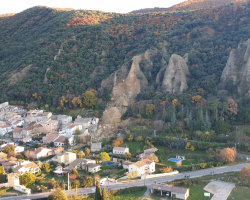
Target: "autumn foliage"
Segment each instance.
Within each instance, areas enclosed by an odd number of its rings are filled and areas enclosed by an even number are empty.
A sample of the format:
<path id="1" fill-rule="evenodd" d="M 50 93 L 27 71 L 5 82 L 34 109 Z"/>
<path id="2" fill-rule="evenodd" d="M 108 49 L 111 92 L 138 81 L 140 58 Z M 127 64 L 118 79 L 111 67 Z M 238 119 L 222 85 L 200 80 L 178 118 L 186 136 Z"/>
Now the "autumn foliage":
<path id="1" fill-rule="evenodd" d="M 124 139 L 123 137 L 119 137 L 115 140 L 114 140 L 112 144 L 114 145 L 112 146 L 120 146 L 122 143 L 123 145 Z"/>
<path id="2" fill-rule="evenodd" d="M 159 170 L 163 173 L 166 173 L 174 171 L 172 170 L 174 169 L 170 166 L 168 167 L 164 167 L 161 169 Z"/>
<path id="3" fill-rule="evenodd" d="M 241 179 L 242 178 L 248 180 L 250 180 L 250 166 L 245 166 L 240 172 Z"/>
<path id="4" fill-rule="evenodd" d="M 95 16 L 86 16 L 84 17 L 78 17 L 70 19 L 68 23 L 67 22 L 67 27 L 82 26 L 87 25 L 98 24 L 100 22 L 100 18 L 99 18 Z"/>
<path id="5" fill-rule="evenodd" d="M 221 150 L 219 155 L 221 159 L 222 162 L 227 163 L 235 161 L 237 154 L 237 152 L 235 148 L 234 147 L 232 148 L 225 148 Z"/>

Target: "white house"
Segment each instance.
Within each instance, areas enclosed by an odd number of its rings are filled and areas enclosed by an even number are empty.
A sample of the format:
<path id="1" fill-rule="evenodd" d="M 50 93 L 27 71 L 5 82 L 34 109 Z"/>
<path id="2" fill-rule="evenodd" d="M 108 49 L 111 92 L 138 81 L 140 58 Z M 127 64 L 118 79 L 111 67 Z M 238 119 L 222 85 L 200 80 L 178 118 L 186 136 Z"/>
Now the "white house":
<path id="1" fill-rule="evenodd" d="M 113 154 L 116 154 L 125 155 L 126 152 L 129 153 L 129 148 L 127 147 L 114 147 L 113 150 Z"/>
<path id="2" fill-rule="evenodd" d="M 39 173 L 41 171 L 39 167 L 36 163 L 28 161 L 18 161 L 16 166 L 13 166 L 12 169 L 14 173 L 18 173 L 18 174 L 22 175 L 27 172 L 30 172 L 34 174 Z"/>
<path id="3" fill-rule="evenodd" d="M 2 125 L 4 126 L 0 126 L 0 132 L 1 136 L 5 135 L 7 133 L 12 132 L 13 129 L 12 126 L 8 125 Z"/>
<path id="4" fill-rule="evenodd" d="M 91 152 L 95 152 L 100 151 L 102 147 L 102 143 L 101 142 L 97 143 L 92 143 L 91 141 Z"/>
<path id="5" fill-rule="evenodd" d="M 34 156 L 37 160 L 38 159 L 42 157 L 46 157 L 54 154 L 54 150 L 53 149 L 43 148 L 45 147 L 40 147 L 34 150 L 36 151 L 33 151 L 34 155 Z"/>
<path id="6" fill-rule="evenodd" d="M 15 153 L 19 153 L 24 152 L 24 147 L 22 146 L 15 146 L 14 144 L 15 152 Z M 12 147 L 13 144 L 5 144 L 2 146 L 2 150 L 3 150 L 9 147 L 9 148 L 13 148 Z"/>
<path id="7" fill-rule="evenodd" d="M 137 171 L 137 176 L 140 176 L 146 174 L 150 174 L 154 172 L 155 172 L 155 162 L 152 161 L 148 159 L 144 159 L 146 160 L 135 162 L 137 163 L 130 164 L 128 168 L 129 173 L 133 171 Z"/>
<path id="8" fill-rule="evenodd" d="M 69 140 L 69 143 L 72 147 L 74 144 L 74 136 L 70 137 L 60 136 L 54 141 L 55 148 L 56 147 L 64 146 L 66 138 L 67 139 Z"/>
<path id="9" fill-rule="evenodd" d="M 100 171 L 101 169 L 100 170 L 101 166 L 102 165 L 91 163 L 89 163 L 88 166 L 88 172 L 94 173 Z"/>
<path id="10" fill-rule="evenodd" d="M 72 117 L 71 116 L 63 115 L 59 115 L 58 114 L 57 119 L 59 122 L 59 124 L 63 126 L 70 122 L 72 122 Z"/>
<path id="11" fill-rule="evenodd" d="M 77 125 L 70 122 L 68 123 L 63 127 L 63 131 L 65 131 L 66 135 L 72 135 L 70 136 L 74 135 L 76 130 L 79 129 L 81 132 L 82 128 L 82 125 Z"/>
<path id="12" fill-rule="evenodd" d="M 31 189 L 27 188 L 23 185 L 15 185 L 14 188 L 16 190 L 23 193 L 27 194 L 31 194 Z"/>

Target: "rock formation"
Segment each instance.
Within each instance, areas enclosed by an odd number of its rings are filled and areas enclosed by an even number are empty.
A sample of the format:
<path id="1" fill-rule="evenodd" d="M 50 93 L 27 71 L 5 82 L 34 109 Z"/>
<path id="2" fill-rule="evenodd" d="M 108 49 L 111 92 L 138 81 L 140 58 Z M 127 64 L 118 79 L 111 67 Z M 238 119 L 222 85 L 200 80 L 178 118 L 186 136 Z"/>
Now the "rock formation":
<path id="1" fill-rule="evenodd" d="M 165 92 L 176 93 L 181 94 L 183 90 L 187 89 L 188 87 L 187 83 L 187 79 L 186 75 L 189 74 L 189 70 L 187 64 L 186 65 L 187 59 L 187 54 L 183 59 L 181 56 L 174 54 L 173 54 L 170 59 L 164 75 L 162 83 L 164 93 Z M 160 74 L 157 75 L 160 77 Z M 161 73 L 163 72 L 161 71 L 160 71 Z"/>
<path id="2" fill-rule="evenodd" d="M 223 71 L 221 78 L 221 82 L 225 84 L 229 81 L 232 80 L 235 85 L 238 85 L 238 92 L 243 93 L 250 93 L 250 38 L 249 40 L 243 43 L 239 44 L 237 49 L 235 49 L 231 50 L 226 66 Z"/>

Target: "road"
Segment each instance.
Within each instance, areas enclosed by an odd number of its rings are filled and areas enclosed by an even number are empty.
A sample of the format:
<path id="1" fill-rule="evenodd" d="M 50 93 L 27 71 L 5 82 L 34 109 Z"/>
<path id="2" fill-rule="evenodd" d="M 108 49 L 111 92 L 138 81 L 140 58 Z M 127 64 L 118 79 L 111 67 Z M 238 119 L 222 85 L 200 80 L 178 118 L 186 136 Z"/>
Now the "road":
<path id="1" fill-rule="evenodd" d="M 191 172 L 180 173 L 180 174 L 162 177 L 160 177 L 143 180 L 142 179 L 125 182 L 111 183 L 110 182 L 107 184 L 100 187 L 105 187 L 106 189 L 111 188 L 112 190 L 117 189 L 121 189 L 138 186 L 143 186 L 145 180 L 145 186 L 149 186 L 153 183 L 157 182 L 158 183 L 169 181 L 174 181 L 172 180 L 184 178 L 185 175 L 189 175 L 191 179 L 192 178 L 201 177 L 207 175 L 211 175 L 211 172 L 214 172 L 214 174 L 219 174 L 227 172 L 238 171 L 240 171 L 243 167 L 248 166 L 250 166 L 250 163 L 242 163 L 244 164 L 240 164 L 232 166 L 225 166 L 206 169 L 198 170 Z M 44 198 L 50 195 L 50 193 L 38 193 L 40 194 L 22 195 L 23 196 L 8 197 L 0 198 L 2 200 L 11 200 L 14 198 L 15 200 L 36 199 L 40 198 Z M 78 194 L 84 194 L 93 193 L 95 189 L 95 187 L 91 187 L 93 188 L 82 188 L 78 189 Z M 76 193 L 73 189 L 72 191 L 65 191 L 69 194 L 67 195 L 72 195 Z"/>

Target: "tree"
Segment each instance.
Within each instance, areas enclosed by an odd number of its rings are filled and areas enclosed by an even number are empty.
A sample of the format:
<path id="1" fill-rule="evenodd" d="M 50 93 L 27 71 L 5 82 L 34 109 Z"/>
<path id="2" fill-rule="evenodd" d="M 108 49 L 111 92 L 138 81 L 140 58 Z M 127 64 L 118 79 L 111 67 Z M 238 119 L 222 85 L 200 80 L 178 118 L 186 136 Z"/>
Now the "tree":
<path id="1" fill-rule="evenodd" d="M 168 167 L 164 167 L 161 169 L 159 170 L 162 171 L 164 173 L 173 172 L 173 168 L 170 166 Z"/>
<path id="2" fill-rule="evenodd" d="M 96 183 L 96 189 L 95 196 L 95 200 L 102 200 L 102 195 L 101 190 L 100 183 L 98 180 Z"/>
<path id="3" fill-rule="evenodd" d="M 54 192 L 48 197 L 48 200 L 68 200 L 68 197 L 64 190 L 63 190 L 59 187 L 57 188 L 56 188 Z"/>
<path id="4" fill-rule="evenodd" d="M 5 174 L 5 170 L 3 166 L 0 166 L 0 175 L 3 174 Z"/>
<path id="5" fill-rule="evenodd" d="M 54 142 L 50 142 L 49 145 L 49 147 L 55 147 L 55 146 Z"/>
<path id="6" fill-rule="evenodd" d="M 130 172 L 126 172 L 127 177 L 131 179 L 137 176 L 138 172 L 139 171 L 134 170 L 132 171 L 129 173 Z"/>
<path id="7" fill-rule="evenodd" d="M 177 100 L 179 99 L 174 99 L 173 101 L 172 99 L 172 103 L 175 107 L 177 105 L 179 101 Z"/>
<path id="8" fill-rule="evenodd" d="M 95 95 L 92 91 L 86 91 L 83 95 L 84 99 L 84 104 L 88 107 L 92 107 L 92 109 L 94 105 L 95 106 L 98 100 Z"/>
<path id="9" fill-rule="evenodd" d="M 75 131 L 75 135 L 81 135 L 82 134 L 81 130 L 77 129 Z"/>
<path id="10" fill-rule="evenodd" d="M 175 112 L 173 112 L 173 114 L 171 118 L 171 123 L 174 127 L 175 126 L 177 121 Z"/>
<path id="11" fill-rule="evenodd" d="M 182 162 L 180 161 L 178 162 L 176 162 L 176 165 L 179 169 L 182 165 Z"/>
<path id="12" fill-rule="evenodd" d="M 86 147 L 85 150 L 85 154 L 87 157 L 90 153 L 90 149 Z"/>
<path id="13" fill-rule="evenodd" d="M 149 118 L 150 117 L 153 115 L 154 108 L 155 110 L 155 105 L 151 104 L 152 105 L 148 104 L 146 107 L 146 114 Z"/>
<path id="14" fill-rule="evenodd" d="M 246 180 L 250 180 L 250 166 L 245 166 L 240 172 L 240 174 L 241 178 L 242 178 Z"/>
<path id="15" fill-rule="evenodd" d="M 223 134 L 228 132 L 229 130 L 229 124 L 222 120 L 218 122 L 217 124 L 216 122 L 215 129 L 216 134 Z"/>
<path id="16" fill-rule="evenodd" d="M 235 102 L 233 99 L 228 99 L 228 106 L 227 110 L 229 111 L 231 115 L 237 115 L 238 111 L 238 104 L 236 103 Z"/>
<path id="17" fill-rule="evenodd" d="M 123 145 L 124 139 L 123 137 L 119 137 L 115 140 L 114 140 L 112 144 L 114 145 L 112 146 L 120 146 L 122 143 Z"/>
<path id="18" fill-rule="evenodd" d="M 41 169 L 43 171 L 48 172 L 52 171 L 50 169 L 50 163 L 46 162 L 47 163 L 43 163 Z"/>
<path id="19" fill-rule="evenodd" d="M 9 154 L 11 152 L 16 152 L 14 151 L 9 147 L 8 147 L 2 151 L 7 154 Z"/>
<path id="20" fill-rule="evenodd" d="M 128 140 L 129 141 L 131 142 L 133 139 L 133 135 L 129 135 Z"/>
<path id="21" fill-rule="evenodd" d="M 110 161 L 110 157 L 108 153 L 104 152 L 101 152 L 99 158 L 103 161 Z"/>
<path id="22" fill-rule="evenodd" d="M 72 170 L 72 174 L 78 175 L 78 171 L 74 168 Z"/>
<path id="23" fill-rule="evenodd" d="M 31 173 L 28 172 L 24 174 L 20 177 L 20 181 L 21 185 L 30 185 L 34 183 L 36 179 L 36 176 Z"/>
<path id="24" fill-rule="evenodd" d="M 124 156 L 126 159 L 130 159 L 131 157 L 131 153 L 127 152 L 126 152 Z"/>
<path id="25" fill-rule="evenodd" d="M 64 147 L 67 149 L 69 149 L 71 145 L 70 146 L 69 139 L 67 137 L 64 142 Z"/>
<path id="26" fill-rule="evenodd" d="M 139 136 L 135 139 L 139 142 L 141 142 L 143 139 L 143 137 L 141 136 Z"/>
<path id="27" fill-rule="evenodd" d="M 109 197 L 105 187 L 104 187 L 102 191 L 102 200 L 109 200 Z"/>
<path id="28" fill-rule="evenodd" d="M 80 151 L 78 151 L 77 156 L 77 158 L 84 158 L 85 157 L 85 153 L 84 153 Z"/>
<path id="29" fill-rule="evenodd" d="M 156 163 L 160 162 L 159 161 L 158 157 L 153 153 L 151 154 L 150 155 L 148 159 L 155 162 Z"/>
<path id="30" fill-rule="evenodd" d="M 75 189 L 75 188 L 79 188 L 80 186 L 80 182 L 77 180 L 76 180 L 72 183 L 71 187 Z"/>
<path id="31" fill-rule="evenodd" d="M 32 151 L 27 151 L 23 154 L 25 155 L 27 159 L 30 159 L 34 157 L 34 152 Z"/>
<path id="32" fill-rule="evenodd" d="M 237 154 L 236 150 L 233 146 L 233 148 L 225 148 L 221 150 L 219 155 L 222 161 L 222 162 L 227 163 L 235 161 Z"/>
<path id="33" fill-rule="evenodd" d="M 211 129 L 211 124 L 208 114 L 207 110 L 206 113 L 206 114 L 204 122 L 204 131 L 210 131 Z"/>

